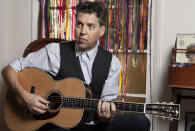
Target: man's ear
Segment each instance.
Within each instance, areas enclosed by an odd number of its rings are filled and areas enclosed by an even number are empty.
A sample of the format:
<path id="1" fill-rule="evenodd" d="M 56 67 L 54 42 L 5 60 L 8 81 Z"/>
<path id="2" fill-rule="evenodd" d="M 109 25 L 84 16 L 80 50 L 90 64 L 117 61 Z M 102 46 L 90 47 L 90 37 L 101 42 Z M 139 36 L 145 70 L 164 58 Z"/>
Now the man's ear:
<path id="1" fill-rule="evenodd" d="M 102 37 L 104 35 L 105 31 L 105 26 L 101 26 L 100 29 L 100 37 Z"/>

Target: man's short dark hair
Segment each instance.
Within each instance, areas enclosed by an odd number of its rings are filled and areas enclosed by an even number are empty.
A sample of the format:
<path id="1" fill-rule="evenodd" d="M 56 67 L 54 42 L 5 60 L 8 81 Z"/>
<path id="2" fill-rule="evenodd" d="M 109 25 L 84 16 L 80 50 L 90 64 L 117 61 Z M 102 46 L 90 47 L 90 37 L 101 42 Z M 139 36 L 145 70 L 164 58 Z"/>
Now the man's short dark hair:
<path id="1" fill-rule="evenodd" d="M 81 2 L 77 5 L 76 12 L 76 18 L 80 12 L 85 13 L 90 13 L 88 14 L 96 13 L 97 17 L 98 17 L 100 26 L 106 25 L 107 13 L 107 9 L 103 3 L 98 1 L 94 1 L 96 2 Z"/>

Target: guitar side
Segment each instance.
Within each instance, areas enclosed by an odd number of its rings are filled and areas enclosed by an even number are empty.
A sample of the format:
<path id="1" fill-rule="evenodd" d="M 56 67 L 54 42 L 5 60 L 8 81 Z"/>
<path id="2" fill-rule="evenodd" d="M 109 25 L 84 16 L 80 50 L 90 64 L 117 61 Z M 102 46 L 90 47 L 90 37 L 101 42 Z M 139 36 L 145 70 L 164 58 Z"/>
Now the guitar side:
<path id="1" fill-rule="evenodd" d="M 10 91 L 8 91 L 7 98 L 5 106 L 5 112 L 4 114 L 6 123 L 11 130 L 18 131 L 32 131 L 37 129 L 43 125 L 47 123 L 52 123 L 57 125 L 63 128 L 71 128 L 76 126 L 82 121 L 84 113 L 84 109 L 79 109 L 63 108 L 59 107 L 59 110 L 55 112 L 53 116 L 43 116 L 43 118 L 37 119 L 34 117 L 32 113 L 30 113 L 26 105 L 21 98 L 17 96 L 13 93 Z M 48 94 L 48 93 L 53 91 L 57 91 L 61 92 L 63 96 L 80 97 L 85 99 L 86 95 L 85 87 L 82 82 L 77 79 L 73 78 L 66 79 L 58 81 L 55 81 L 50 78 L 46 73 L 38 69 L 34 68 L 28 68 L 18 73 L 20 74 L 19 75 L 19 80 L 22 86 L 26 91 L 31 92 L 32 92 L 45 98 Z"/>

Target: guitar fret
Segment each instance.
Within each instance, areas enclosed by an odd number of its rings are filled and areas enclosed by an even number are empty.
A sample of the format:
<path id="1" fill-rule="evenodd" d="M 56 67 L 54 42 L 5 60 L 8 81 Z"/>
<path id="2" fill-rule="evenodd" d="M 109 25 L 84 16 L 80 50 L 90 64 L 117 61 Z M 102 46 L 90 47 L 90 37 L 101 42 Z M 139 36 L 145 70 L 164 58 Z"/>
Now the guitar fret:
<path id="1" fill-rule="evenodd" d="M 144 104 L 138 104 L 139 108 L 138 107 L 137 112 L 144 112 Z"/>
<path id="2" fill-rule="evenodd" d="M 129 104 L 127 102 L 124 107 L 124 111 L 128 111 L 129 109 Z"/>
<path id="3" fill-rule="evenodd" d="M 119 102 L 114 102 L 118 104 L 115 105 L 117 106 L 116 109 L 119 110 Z"/>
<path id="4" fill-rule="evenodd" d="M 88 100 L 85 100 L 86 104 L 85 102 L 85 108 L 90 108 L 90 104 L 89 104 Z"/>
<path id="5" fill-rule="evenodd" d="M 136 112 L 138 108 L 138 104 L 136 104 L 136 110 L 135 108 Z"/>
<path id="6" fill-rule="evenodd" d="M 131 104 L 129 104 L 129 109 L 131 109 Z"/>
<path id="7" fill-rule="evenodd" d="M 137 109 L 137 104 L 133 104 L 132 111 L 135 111 L 136 113 Z"/>
<path id="8" fill-rule="evenodd" d="M 122 102 L 114 102 L 117 107 L 117 110 L 121 111 L 119 110 L 123 111 L 124 107 L 124 103 Z M 117 104 L 116 105 L 116 103 L 117 103 Z"/>
<path id="9" fill-rule="evenodd" d="M 63 107 L 78 108 L 83 108 L 92 109 L 96 109 L 97 107 L 97 101 L 87 99 L 75 98 L 70 98 L 66 97 L 68 98 L 63 98 L 64 103 L 63 101 Z"/>
<path id="10" fill-rule="evenodd" d="M 83 108 L 83 99 L 79 99 L 79 107 L 82 108 Z"/>
<path id="11" fill-rule="evenodd" d="M 76 106 L 76 102 L 75 101 L 76 99 L 72 99 L 71 97 L 71 107 L 75 107 Z"/>
<path id="12" fill-rule="evenodd" d="M 77 98 L 73 99 L 72 97 L 73 105 L 71 106 L 75 108 L 79 106 L 78 105 L 77 100 L 78 102 Z"/>
<path id="13" fill-rule="evenodd" d="M 144 105 L 142 104 L 130 103 L 118 102 L 114 102 L 116 106 L 116 110 L 123 111 L 127 111 L 140 112 L 144 112 Z"/>

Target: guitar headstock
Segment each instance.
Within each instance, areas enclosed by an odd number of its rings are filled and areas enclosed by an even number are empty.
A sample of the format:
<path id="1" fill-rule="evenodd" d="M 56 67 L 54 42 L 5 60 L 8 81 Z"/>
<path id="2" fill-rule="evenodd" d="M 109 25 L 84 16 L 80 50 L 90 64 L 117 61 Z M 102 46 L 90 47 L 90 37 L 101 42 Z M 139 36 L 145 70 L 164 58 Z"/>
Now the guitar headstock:
<path id="1" fill-rule="evenodd" d="M 148 114 L 152 115 L 156 117 L 159 117 L 164 119 L 168 119 L 172 121 L 173 120 L 179 120 L 180 118 L 180 106 L 179 104 L 167 103 L 164 102 L 162 103 L 146 104 L 146 107 L 145 112 Z"/>

